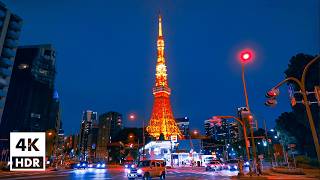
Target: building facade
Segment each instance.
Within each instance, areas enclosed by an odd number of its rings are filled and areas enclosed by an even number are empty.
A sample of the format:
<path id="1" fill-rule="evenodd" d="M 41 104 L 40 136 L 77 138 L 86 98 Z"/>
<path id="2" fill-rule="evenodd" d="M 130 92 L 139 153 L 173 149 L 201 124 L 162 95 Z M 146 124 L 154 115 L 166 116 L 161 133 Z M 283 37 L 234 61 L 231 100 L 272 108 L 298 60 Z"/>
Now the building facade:
<path id="1" fill-rule="evenodd" d="M 175 120 L 178 127 L 180 131 L 186 140 L 187 137 L 188 139 L 190 135 L 189 121 L 189 118 L 188 117 L 184 117 L 182 118 L 176 118 Z"/>
<path id="2" fill-rule="evenodd" d="M 227 119 L 222 119 L 221 122 L 217 123 L 213 123 L 209 121 L 211 120 L 205 120 L 204 124 L 205 128 L 205 133 L 207 137 L 209 137 L 214 140 L 221 143 L 233 143 L 238 142 L 240 137 L 239 134 L 239 124 L 236 122 L 228 122 Z"/>
<path id="3" fill-rule="evenodd" d="M 84 160 L 86 161 L 91 157 L 92 149 L 93 142 L 96 141 L 91 139 L 93 136 L 92 137 L 93 130 L 97 123 L 97 112 L 94 112 L 90 110 L 88 110 L 83 112 L 82 117 L 80 128 L 79 139 L 79 148 L 81 156 L 80 155 L 80 160 Z"/>
<path id="4" fill-rule="evenodd" d="M 101 160 L 105 160 L 108 156 L 108 146 L 107 148 L 108 143 L 111 143 L 113 138 L 118 135 L 121 130 L 123 127 L 122 118 L 122 114 L 121 114 L 117 112 L 110 111 L 99 116 L 98 133 L 97 156 L 96 154 L 97 159 Z"/>
<path id="5" fill-rule="evenodd" d="M 8 89 L 7 98 L 2 116 L 0 129 L 3 136 L 9 136 L 9 131 L 41 131 L 54 130 L 58 133 L 60 121 L 59 111 L 59 101 L 57 96 L 55 96 L 54 85 L 56 72 L 55 65 L 55 51 L 51 44 L 46 44 L 42 45 L 22 46 L 17 49 L 16 57 L 13 68 L 9 87 Z"/>
<path id="6" fill-rule="evenodd" d="M 10 82 L 12 71 L 18 46 L 18 42 L 22 26 L 22 19 L 18 16 L 14 14 L 8 9 L 6 7 L 1 1 L 0 4 L 0 127 L 2 123 L 2 116 L 6 100 L 8 90 Z"/>

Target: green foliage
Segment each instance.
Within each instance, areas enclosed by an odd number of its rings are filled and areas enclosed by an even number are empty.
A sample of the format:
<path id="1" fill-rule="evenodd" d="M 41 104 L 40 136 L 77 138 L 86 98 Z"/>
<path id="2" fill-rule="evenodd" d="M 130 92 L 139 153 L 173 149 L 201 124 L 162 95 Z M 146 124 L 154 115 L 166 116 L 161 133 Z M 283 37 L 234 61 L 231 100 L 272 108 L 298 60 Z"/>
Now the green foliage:
<path id="1" fill-rule="evenodd" d="M 320 165 L 318 161 L 316 160 L 318 159 L 312 159 L 306 156 L 298 156 L 294 159 L 296 159 L 296 163 L 299 165 L 301 164 L 305 164 L 315 167 L 320 167 Z"/>

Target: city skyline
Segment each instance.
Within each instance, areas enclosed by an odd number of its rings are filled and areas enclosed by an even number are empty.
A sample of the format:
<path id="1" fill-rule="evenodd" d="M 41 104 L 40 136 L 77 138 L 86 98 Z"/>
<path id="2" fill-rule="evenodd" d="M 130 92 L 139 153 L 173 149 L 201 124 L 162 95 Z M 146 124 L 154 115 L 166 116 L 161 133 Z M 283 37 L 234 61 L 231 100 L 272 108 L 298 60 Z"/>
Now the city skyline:
<path id="1" fill-rule="evenodd" d="M 295 1 L 289 5 L 294 9 L 282 15 L 281 11 L 286 9 L 285 3 L 274 8 L 275 2 L 270 2 L 269 6 L 261 8 L 262 2 L 256 2 L 246 7 L 239 4 L 239 9 L 234 9 L 229 16 L 218 8 L 224 3 L 207 3 L 208 9 L 203 4 L 192 7 L 187 3 L 170 2 L 166 1 L 162 4 L 154 2 L 146 2 L 139 4 L 129 2 L 123 6 L 115 2 L 108 5 L 114 8 L 105 13 L 106 4 L 100 1 L 95 1 L 88 6 L 97 10 L 87 10 L 94 14 L 87 17 L 81 14 L 81 10 L 86 4 L 80 1 L 78 6 L 72 9 L 72 3 L 59 1 L 55 2 L 39 2 L 39 11 L 33 12 L 33 8 L 25 2 L 11 1 L 4 1 L 8 7 L 24 19 L 20 45 L 43 43 L 52 43 L 57 50 L 57 89 L 61 98 L 62 110 L 62 120 L 67 134 L 78 132 L 78 128 L 72 128 L 73 123 L 80 123 L 82 110 L 90 109 L 100 114 L 107 111 L 116 111 L 122 113 L 125 120 L 130 112 L 136 113 L 140 122 L 143 118 L 146 122 L 150 118 L 153 98 L 151 92 L 154 82 L 156 51 L 157 18 L 160 8 L 164 19 L 168 63 L 172 93 L 172 101 L 175 117 L 189 117 L 191 129 L 196 128 L 203 131 L 203 121 L 215 115 L 230 114 L 236 114 L 236 108 L 245 105 L 241 81 L 240 64 L 237 59 L 236 55 L 239 50 L 250 47 L 256 51 L 256 59 L 246 67 L 246 71 L 249 99 L 253 113 L 257 116 L 258 120 L 266 120 L 269 128 L 273 127 L 276 119 L 282 112 L 290 110 L 289 98 L 285 90 L 281 95 L 278 107 L 274 109 L 265 108 L 263 104 L 266 90 L 284 77 L 284 72 L 291 57 L 301 52 L 313 55 L 319 52 L 320 47 L 317 43 L 319 28 L 316 23 L 317 1 L 310 1 L 306 3 Z M 50 11 L 39 18 L 40 13 L 50 7 L 61 7 L 60 16 Z M 305 14 L 294 14 L 294 10 L 302 6 L 311 10 Z M 271 9 L 275 9 L 270 17 L 262 14 Z M 275 34 L 273 39 L 264 38 L 263 34 Z M 141 126 L 141 122 L 126 123 L 131 126 Z M 84 29 L 81 23 L 83 19 L 89 21 Z M 261 20 L 250 16 L 255 13 L 259 13 Z M 278 22 L 278 27 L 270 27 L 274 20 Z M 90 31 L 90 26 L 96 27 L 95 32 Z M 281 17 L 277 20 L 272 19 L 272 15 Z M 66 23 L 76 17 L 72 24 Z M 235 28 L 244 28 L 239 33 Z M 135 14 L 135 18 L 130 18 L 129 14 Z M 71 12 L 70 17 L 62 19 Z M 219 12 L 225 16 L 222 20 Z M 233 24 L 227 24 L 233 18 Z M 64 30 L 58 30 L 62 25 Z M 280 42 L 273 42 L 276 38 Z M 132 4 L 137 6 L 129 8 Z M 297 37 L 293 42 L 292 37 Z M 215 11 L 210 9 L 215 7 Z M 264 84 L 260 82 L 269 82 Z"/>

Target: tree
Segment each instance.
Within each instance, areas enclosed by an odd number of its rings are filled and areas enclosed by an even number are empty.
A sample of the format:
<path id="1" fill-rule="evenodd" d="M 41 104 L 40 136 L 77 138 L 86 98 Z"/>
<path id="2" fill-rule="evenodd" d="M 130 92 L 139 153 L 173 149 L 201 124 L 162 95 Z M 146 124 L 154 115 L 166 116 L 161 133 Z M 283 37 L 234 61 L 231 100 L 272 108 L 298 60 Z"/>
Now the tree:
<path id="1" fill-rule="evenodd" d="M 161 141 L 165 140 L 164 134 L 162 133 L 161 132 L 159 139 Z"/>
<path id="2" fill-rule="evenodd" d="M 310 127 L 306 114 L 305 106 L 302 104 L 298 104 L 292 108 L 292 112 L 286 112 L 281 114 L 276 121 L 276 129 L 282 134 L 286 137 L 292 137 L 288 139 L 296 139 L 297 148 L 302 154 L 306 154 L 312 157 L 315 157 L 315 149 L 313 143 L 313 139 L 311 134 Z M 308 62 L 315 58 L 314 56 L 303 54 L 298 54 L 292 57 L 285 72 L 286 78 L 290 77 L 294 77 L 300 80 L 305 67 Z M 311 66 L 307 72 L 305 86 L 307 91 L 309 92 L 313 91 L 315 86 L 320 84 L 320 63 L 316 62 Z M 320 119 L 320 112 L 319 107 L 315 104 L 310 105 L 311 110 L 316 128 L 318 133 L 320 129 L 319 125 Z M 301 91 L 298 85 L 292 82 L 289 83 L 293 86 L 295 91 Z M 309 95 L 309 101 L 316 101 L 315 96 Z M 300 101 L 302 99 L 301 95 L 296 94 L 296 99 Z"/>

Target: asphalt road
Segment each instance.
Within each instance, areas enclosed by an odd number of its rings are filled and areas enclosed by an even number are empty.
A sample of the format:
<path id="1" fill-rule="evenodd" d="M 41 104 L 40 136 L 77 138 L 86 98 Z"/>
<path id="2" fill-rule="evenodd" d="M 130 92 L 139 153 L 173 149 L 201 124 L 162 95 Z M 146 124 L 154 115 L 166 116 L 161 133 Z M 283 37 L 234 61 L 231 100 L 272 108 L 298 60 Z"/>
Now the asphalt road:
<path id="1" fill-rule="evenodd" d="M 107 179 L 113 179 L 118 180 L 127 179 L 123 167 L 117 167 L 119 168 L 99 169 L 72 170 L 47 171 L 43 172 L 0 172 L 0 179 L 17 180 L 22 180 L 29 179 L 38 180 L 62 179 L 62 180 L 69 179 L 94 179 L 98 180 Z M 224 171 L 214 172 L 207 172 L 202 168 L 179 168 L 175 169 L 168 169 L 167 172 L 166 179 L 171 180 L 187 179 L 191 180 L 195 179 L 199 180 L 200 179 L 230 179 L 232 176 L 237 174 L 237 172 Z"/>
<path id="2" fill-rule="evenodd" d="M 4 179 L 11 180 L 23 180 L 27 179 L 38 180 L 56 180 L 81 179 L 85 180 L 92 179 L 98 180 L 109 179 L 113 179 L 118 180 L 127 179 L 125 175 L 124 169 L 121 167 L 116 167 L 118 168 L 100 169 L 71 170 L 48 171 L 42 172 L 16 172 L 0 171 L 0 180 Z M 232 176 L 237 176 L 237 171 L 231 171 L 225 170 L 214 172 L 207 172 L 202 168 L 192 168 L 182 168 L 168 169 L 167 172 L 166 179 L 171 180 L 209 180 L 220 179 L 218 180 L 232 179 Z M 273 175 L 262 178 L 265 179 L 306 179 L 305 177 L 297 176 Z"/>

